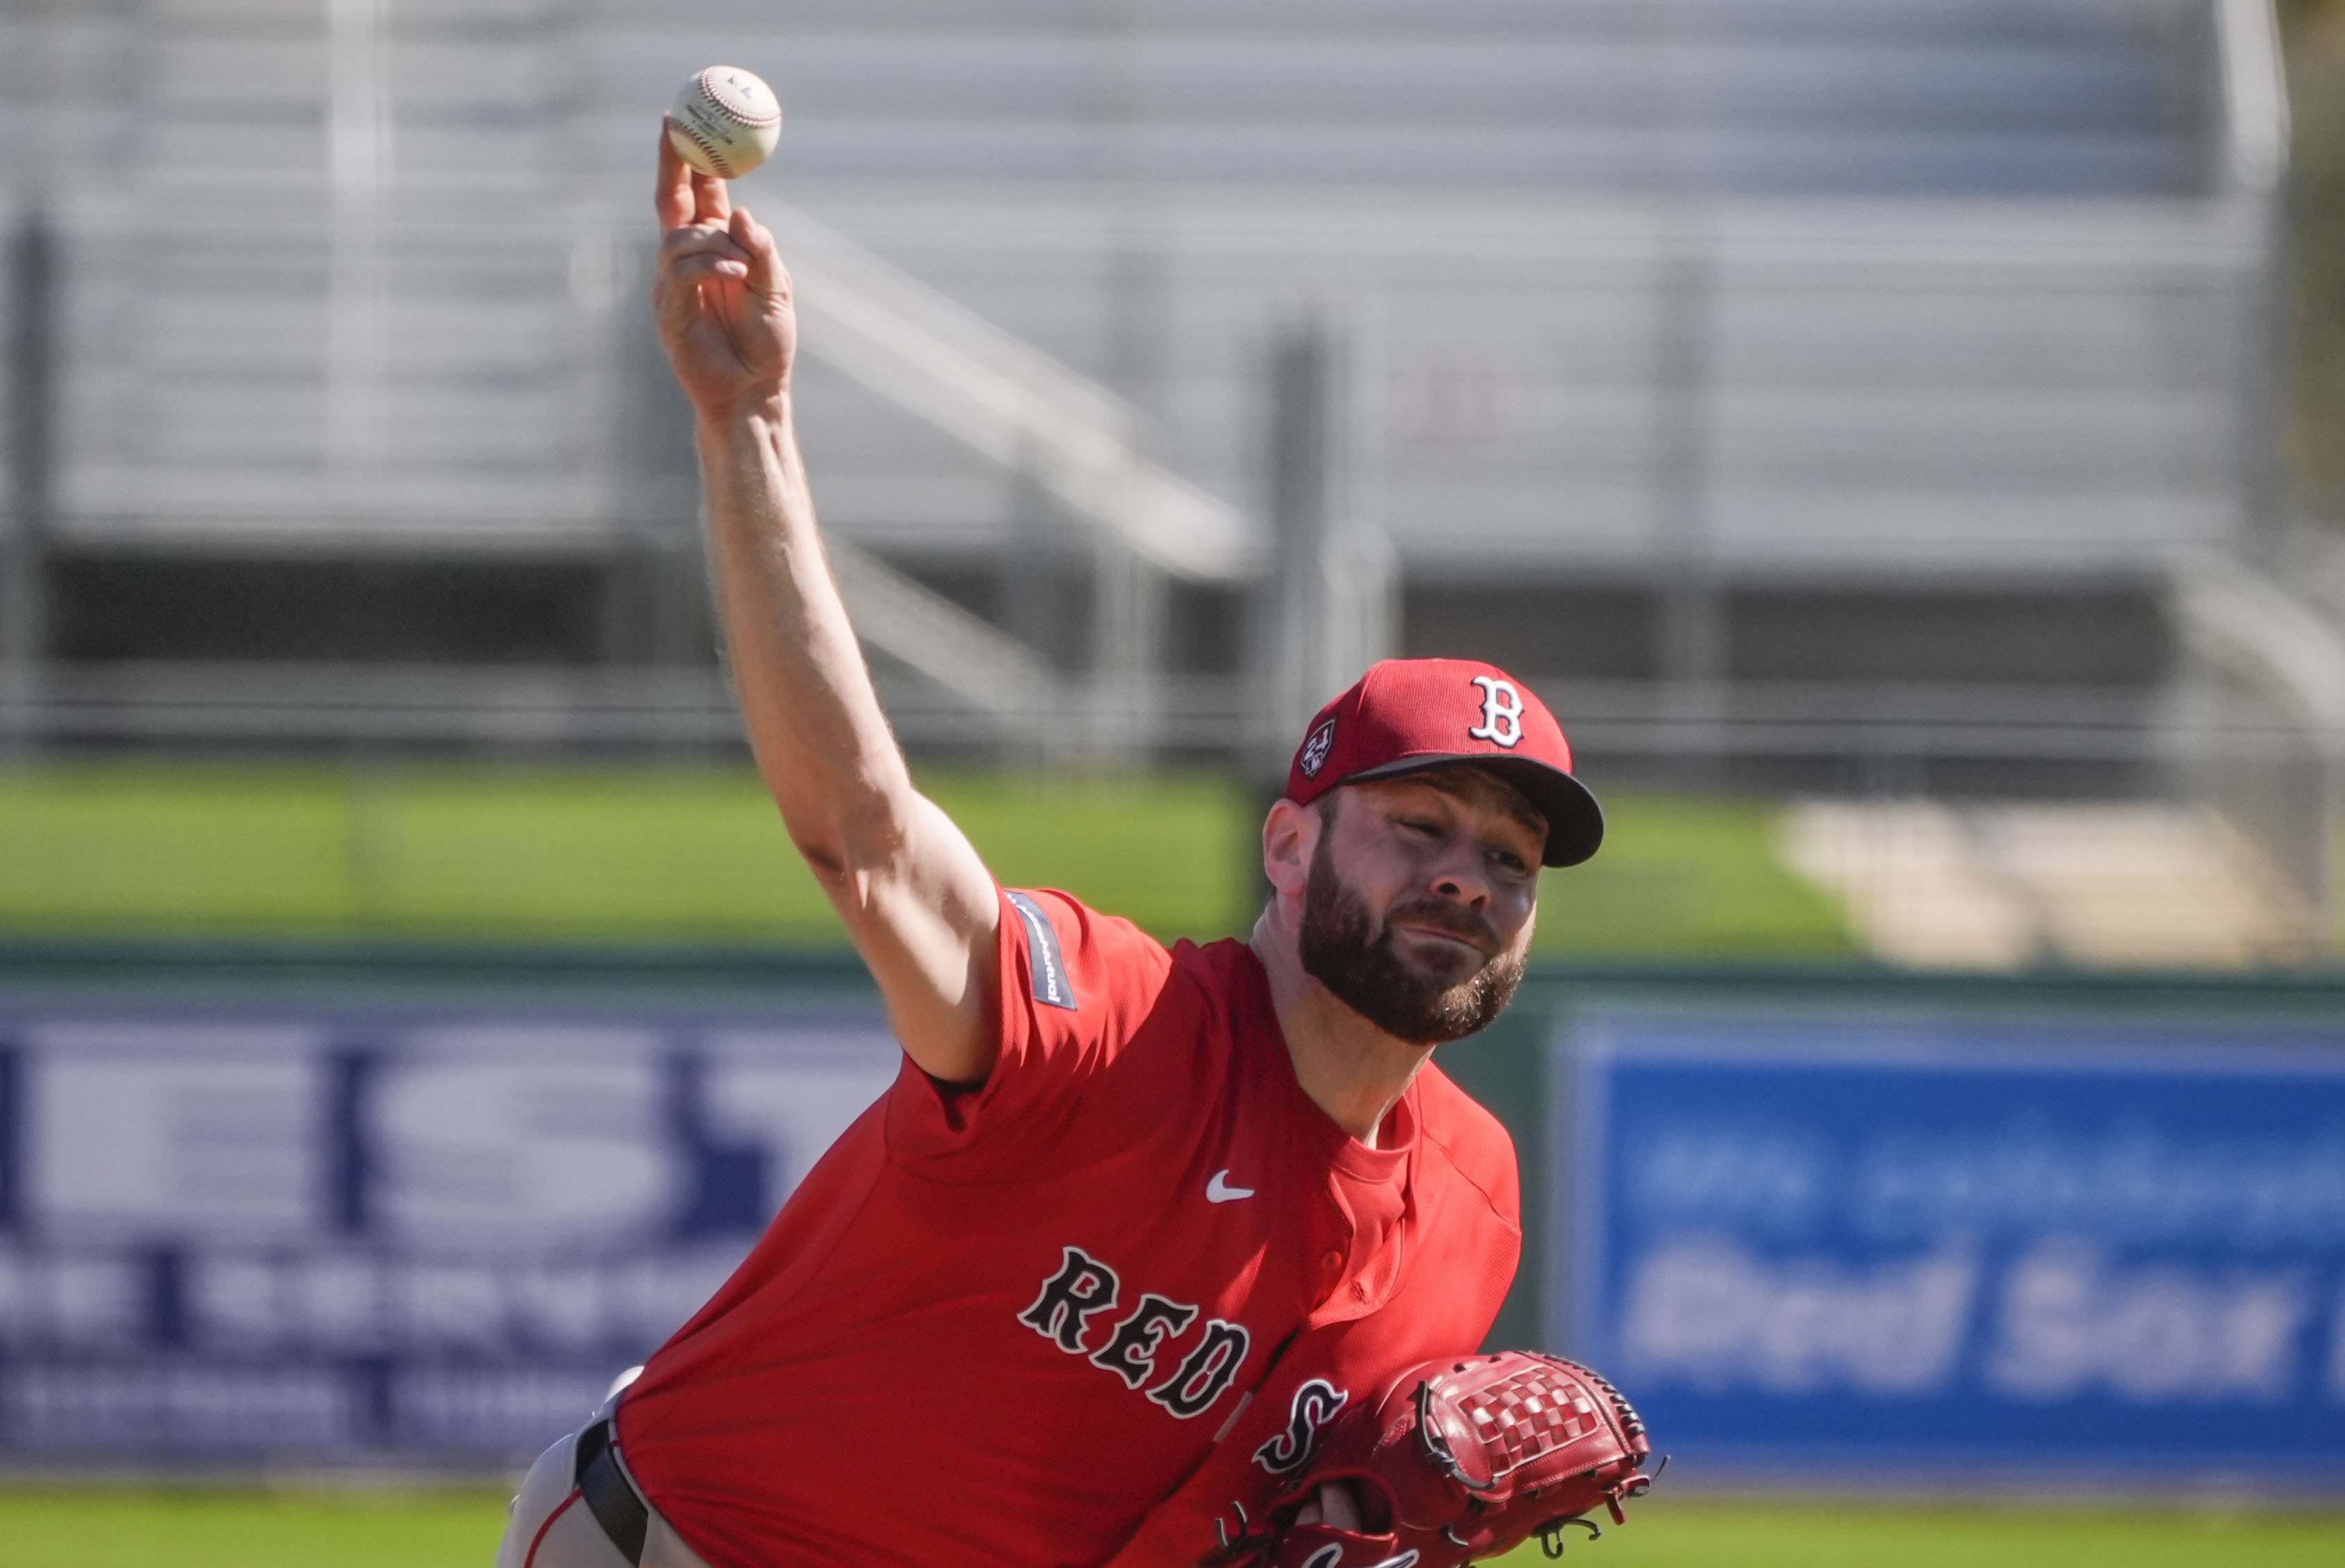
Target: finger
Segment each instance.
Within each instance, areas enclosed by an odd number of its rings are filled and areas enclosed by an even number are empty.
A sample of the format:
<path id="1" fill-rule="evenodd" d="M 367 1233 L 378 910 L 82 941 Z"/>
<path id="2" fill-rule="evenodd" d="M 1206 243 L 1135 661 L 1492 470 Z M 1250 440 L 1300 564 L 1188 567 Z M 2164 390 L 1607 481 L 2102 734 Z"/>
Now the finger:
<path id="1" fill-rule="evenodd" d="M 729 224 L 727 236 L 749 262 L 748 281 L 758 291 L 789 297 L 789 279 L 779 256 L 771 230 L 756 221 L 746 207 L 734 209 Z"/>
<path id="2" fill-rule="evenodd" d="M 663 230 L 677 229 L 692 220 L 694 201 L 689 168 L 676 150 L 668 131 L 668 119 L 663 115 L 659 136 L 658 168 L 655 194 L 655 209 Z"/>
<path id="3" fill-rule="evenodd" d="M 695 205 L 695 221 L 722 226 L 729 221 L 732 207 L 726 181 L 693 168 L 690 172 Z"/>
<path id="4" fill-rule="evenodd" d="M 673 288 L 664 288 L 654 299 L 654 315 L 656 330 L 663 339 L 672 342 L 683 341 L 690 336 L 702 314 L 701 291 L 697 288 L 687 285 Z"/>
<path id="5" fill-rule="evenodd" d="M 678 337 L 690 331 L 695 323 L 718 306 L 707 295 L 711 286 L 740 286 L 741 278 L 737 272 L 729 278 L 714 269 L 720 264 L 709 258 L 695 258 L 691 264 L 663 276 L 655 292 L 653 303 L 655 319 L 664 336 Z"/>
<path id="6" fill-rule="evenodd" d="M 663 238 L 660 248 L 660 259 L 663 266 L 688 257 L 706 254 L 721 256 L 746 266 L 754 262 L 753 251 L 739 243 L 727 229 L 688 226 L 667 232 Z"/>
<path id="7" fill-rule="evenodd" d="M 748 281 L 751 268 L 746 263 L 726 258 L 708 256 L 696 256 L 685 258 L 668 268 L 665 277 L 670 285 L 684 285 L 717 278 L 737 281 Z"/>

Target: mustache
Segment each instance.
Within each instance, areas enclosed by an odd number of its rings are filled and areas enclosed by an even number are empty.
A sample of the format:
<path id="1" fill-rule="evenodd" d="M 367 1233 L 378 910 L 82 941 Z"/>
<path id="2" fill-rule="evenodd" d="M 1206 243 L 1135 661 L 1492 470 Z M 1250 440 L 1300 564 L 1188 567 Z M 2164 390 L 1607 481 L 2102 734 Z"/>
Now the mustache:
<path id="1" fill-rule="evenodd" d="M 1487 953 L 1496 953 L 1502 945 L 1497 927 L 1487 917 L 1457 905 L 1432 899 L 1405 901 L 1388 910 L 1383 922 L 1387 937 L 1396 925 L 1403 923 L 1432 928 L 1477 946 Z"/>

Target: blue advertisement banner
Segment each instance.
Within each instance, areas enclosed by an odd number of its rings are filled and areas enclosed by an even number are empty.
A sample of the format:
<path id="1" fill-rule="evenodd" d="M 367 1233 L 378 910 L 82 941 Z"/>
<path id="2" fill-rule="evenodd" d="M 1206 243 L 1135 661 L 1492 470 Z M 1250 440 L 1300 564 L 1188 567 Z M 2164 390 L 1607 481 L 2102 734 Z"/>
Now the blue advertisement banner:
<path id="1" fill-rule="evenodd" d="M 724 1280 L 813 1159 L 890 1083 L 900 1056 L 873 1016 L 626 1017 L 504 1010 L 472 1015 L 390 1016 L 289 1011 L 198 1018 L 93 1013 L 0 1017 L 0 1452 L 527 1452 L 572 1427 Z"/>
<path id="2" fill-rule="evenodd" d="M 1555 1168 L 1570 1239 L 1553 1250 L 1549 1337 L 1616 1377 L 1678 1457 L 1762 1464 L 1834 1461 L 1914 1469 L 1955 1463 L 2345 1473 L 2345 1036 L 2025 1022 L 1878 1023 L 1618 1014 L 1584 1019 L 1561 1043 Z"/>

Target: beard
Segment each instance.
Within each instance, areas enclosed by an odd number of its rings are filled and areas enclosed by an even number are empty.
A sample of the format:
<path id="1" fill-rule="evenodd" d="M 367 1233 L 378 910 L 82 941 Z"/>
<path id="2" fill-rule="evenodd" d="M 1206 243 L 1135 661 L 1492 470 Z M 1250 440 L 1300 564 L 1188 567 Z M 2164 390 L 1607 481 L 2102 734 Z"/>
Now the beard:
<path id="1" fill-rule="evenodd" d="M 1512 999 L 1525 974 L 1526 959 L 1518 953 L 1500 953 L 1462 981 L 1447 984 L 1412 971 L 1396 948 L 1392 920 L 1402 919 L 1446 932 L 1485 947 L 1497 944 L 1497 933 L 1484 917 L 1452 903 L 1426 898 L 1396 904 L 1379 926 L 1359 895 L 1343 882 L 1328 852 L 1329 835 L 1322 835 L 1309 870 L 1298 946 L 1302 966 L 1340 1000 L 1382 1031 L 1404 1041 L 1428 1047 L 1475 1034 L 1491 1023 Z"/>

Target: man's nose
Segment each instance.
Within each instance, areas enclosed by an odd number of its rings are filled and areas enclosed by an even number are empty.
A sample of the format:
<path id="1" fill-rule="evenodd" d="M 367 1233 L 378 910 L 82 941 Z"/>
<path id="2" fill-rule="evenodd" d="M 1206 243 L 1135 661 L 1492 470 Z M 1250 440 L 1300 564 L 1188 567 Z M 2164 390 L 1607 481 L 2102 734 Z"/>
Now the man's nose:
<path id="1" fill-rule="evenodd" d="M 1439 895 L 1478 909 L 1488 903 L 1493 892 L 1480 845 L 1467 839 L 1451 842 L 1434 866 L 1431 881 L 1433 888 Z"/>

